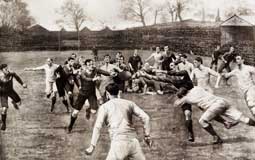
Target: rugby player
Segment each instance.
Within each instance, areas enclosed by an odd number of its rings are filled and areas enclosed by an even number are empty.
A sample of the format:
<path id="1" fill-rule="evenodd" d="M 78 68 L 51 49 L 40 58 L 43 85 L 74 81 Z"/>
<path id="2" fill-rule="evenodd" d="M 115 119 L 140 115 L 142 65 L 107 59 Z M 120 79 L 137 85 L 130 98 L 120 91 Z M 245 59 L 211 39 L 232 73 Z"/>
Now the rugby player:
<path id="1" fill-rule="evenodd" d="M 235 50 L 233 46 L 231 46 L 228 52 L 224 53 L 225 54 L 221 57 L 222 61 L 219 67 L 218 72 L 219 73 L 223 73 L 224 68 L 227 72 L 231 72 L 230 63 L 235 59 L 236 53 L 234 52 Z M 228 83 L 228 78 L 225 78 L 225 81 L 226 85 L 230 85 Z"/>
<path id="2" fill-rule="evenodd" d="M 254 117 L 255 115 L 255 82 L 253 78 L 253 77 L 255 74 L 255 68 L 251 66 L 247 65 L 244 64 L 244 60 L 241 55 L 237 55 L 235 58 L 237 65 L 235 69 L 228 73 L 224 73 L 223 76 L 226 78 L 234 77 L 234 75 L 237 79 L 237 83 L 242 93 L 248 107 L 253 115 Z"/>
<path id="3" fill-rule="evenodd" d="M 56 73 L 60 75 L 61 76 L 56 79 L 56 84 L 59 95 L 59 97 L 62 97 L 62 101 L 65 106 L 66 106 L 67 112 L 69 112 L 69 109 L 68 102 L 65 97 L 65 92 L 67 93 L 71 106 L 73 106 L 73 94 L 74 86 L 75 82 L 78 83 L 74 74 L 73 63 L 74 65 L 75 59 L 71 57 L 69 57 L 67 61 L 67 64 L 63 65 L 64 66 L 59 66 L 57 70 L 56 68 Z"/>
<path id="4" fill-rule="evenodd" d="M 53 112 L 56 101 L 57 90 L 56 83 L 57 76 L 56 71 L 58 69 L 59 65 L 53 63 L 53 59 L 51 58 L 47 58 L 46 62 L 47 63 L 43 65 L 35 68 L 26 68 L 23 70 L 28 71 L 35 71 L 44 70 L 45 72 L 45 78 L 46 90 L 45 88 L 46 97 L 49 98 L 51 97 L 51 102 L 52 100 L 51 106 L 51 110 L 49 111 Z"/>
<path id="5" fill-rule="evenodd" d="M 215 83 L 215 88 L 218 88 L 219 86 L 219 82 L 221 75 L 213 70 L 203 65 L 203 61 L 201 57 L 196 57 L 194 61 L 194 68 L 191 73 L 191 80 L 196 80 L 197 82 L 197 86 L 199 86 L 212 93 L 213 93 L 213 89 L 211 87 L 209 83 L 210 83 L 210 75 L 217 77 L 216 84 Z"/>
<path id="6" fill-rule="evenodd" d="M 179 71 L 185 70 L 186 71 L 187 71 L 189 75 L 190 75 L 194 67 L 193 64 L 188 61 L 187 56 L 186 54 L 180 54 L 180 63 L 176 62 L 178 63 L 177 67 Z"/>
<path id="7" fill-rule="evenodd" d="M 127 158 L 138 160 L 144 160 L 146 159 L 142 151 L 141 147 L 139 143 L 135 129 L 133 125 L 133 116 L 137 116 L 143 121 L 144 125 L 144 139 L 147 145 L 150 147 L 152 146 L 152 141 L 150 137 L 150 119 L 148 115 L 139 107 L 133 102 L 125 99 L 118 98 L 118 92 L 119 90 L 117 84 L 109 84 L 106 88 L 106 94 L 109 100 L 101 106 L 98 113 L 97 119 L 94 126 L 93 133 L 91 141 L 91 145 L 86 149 L 85 154 L 91 155 L 95 149 L 97 143 L 100 136 L 100 131 L 104 124 L 108 125 L 111 142 L 111 146 L 106 160 L 123 160 Z"/>
<path id="8" fill-rule="evenodd" d="M 160 47 L 156 47 L 156 52 L 153 53 L 144 61 L 147 62 L 151 59 L 153 58 L 154 59 L 154 63 L 153 67 L 157 69 L 162 69 L 162 63 L 164 59 L 164 55 L 162 52 L 161 54 Z"/>
<path id="9" fill-rule="evenodd" d="M 214 65 L 215 71 L 219 70 L 218 69 L 218 62 L 219 56 L 220 56 L 222 52 L 220 50 L 220 45 L 217 45 L 215 50 L 214 51 L 212 55 L 212 59 L 210 67 L 212 70 Z"/>
<path id="10" fill-rule="evenodd" d="M 116 73 L 117 76 L 117 73 L 124 71 L 115 65 L 114 64 L 110 64 L 110 56 L 108 54 L 104 56 L 104 65 L 100 67 L 100 69 L 111 73 Z M 105 95 L 105 87 L 109 84 L 114 82 L 112 77 L 111 76 L 107 76 L 101 75 L 99 90 L 102 97 L 102 98 L 103 103 L 106 99 Z"/>
<path id="11" fill-rule="evenodd" d="M 18 75 L 14 72 L 9 70 L 7 64 L 1 64 L 0 67 L 0 99 L 2 110 L 1 116 L 2 120 L 1 130 L 6 130 L 6 121 L 8 106 L 8 97 L 12 98 L 12 102 L 16 109 L 18 109 L 18 103 L 19 105 L 21 104 L 21 100 L 19 95 L 16 92 L 13 87 L 13 77 L 21 86 L 22 84 L 23 88 L 27 88 L 27 86 Z"/>
<path id="12" fill-rule="evenodd" d="M 68 132 L 71 132 L 74 124 L 78 116 L 78 114 L 83 107 L 84 104 L 87 99 L 88 99 L 90 107 L 86 109 L 86 118 L 89 119 L 90 117 L 90 113 L 96 113 L 98 106 L 96 94 L 96 81 L 97 81 L 101 78 L 97 75 L 100 74 L 102 74 L 106 76 L 110 76 L 110 74 L 109 72 L 94 68 L 93 60 L 92 59 L 88 59 L 85 61 L 86 67 L 86 69 L 81 70 L 81 74 L 80 72 L 78 79 L 79 83 L 79 92 L 78 97 L 73 107 L 74 109 L 71 115 L 70 123 L 69 124 L 68 128 Z"/>
<path id="13" fill-rule="evenodd" d="M 255 126 L 255 121 L 247 117 L 241 112 L 237 110 L 237 109 L 233 107 L 223 98 L 216 96 L 211 93 L 200 87 L 195 87 L 190 90 L 188 90 L 185 88 L 181 88 L 177 93 L 178 98 L 180 98 L 175 101 L 175 106 L 181 106 L 186 103 L 197 106 L 204 111 L 203 115 L 200 117 L 199 122 L 203 129 L 213 136 L 213 142 L 214 144 L 218 144 L 223 143 L 222 139 L 220 137 L 215 131 L 210 122 L 215 119 L 215 117 L 225 116 L 236 121 L 244 123 L 250 126 Z"/>
<path id="14" fill-rule="evenodd" d="M 165 73 L 167 75 L 163 76 L 156 76 L 150 75 L 144 72 L 140 72 L 140 75 L 149 79 L 153 79 L 157 81 L 161 81 L 167 83 L 173 84 L 177 89 L 182 88 L 182 87 L 187 89 L 188 90 L 192 89 L 193 88 L 193 84 L 187 71 L 186 70 L 178 71 L 177 72 L 177 68 L 174 62 L 173 62 L 169 64 L 170 70 L 171 71 L 167 71 L 159 70 L 157 72 Z M 185 116 L 185 125 L 188 131 L 188 141 L 194 142 L 194 137 L 192 121 L 192 114 L 191 105 L 187 103 L 186 103 L 182 105 L 183 112 Z"/>

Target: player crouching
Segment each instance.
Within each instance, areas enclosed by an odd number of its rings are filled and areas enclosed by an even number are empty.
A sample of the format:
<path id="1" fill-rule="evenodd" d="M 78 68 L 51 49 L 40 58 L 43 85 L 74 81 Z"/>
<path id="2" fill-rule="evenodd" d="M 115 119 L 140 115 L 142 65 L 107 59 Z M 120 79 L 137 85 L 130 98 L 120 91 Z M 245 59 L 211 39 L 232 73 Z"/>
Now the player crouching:
<path id="1" fill-rule="evenodd" d="M 255 121 L 247 117 L 241 112 L 233 107 L 223 98 L 216 96 L 200 87 L 195 87 L 188 91 L 187 89 L 183 88 L 179 89 L 178 93 L 177 94 L 178 99 L 175 101 L 175 106 L 181 106 L 185 103 L 192 104 L 192 106 L 196 105 L 197 106 L 204 111 L 203 115 L 200 117 L 199 122 L 202 127 L 211 135 L 212 135 L 214 140 L 213 141 L 214 144 L 218 144 L 223 143 L 222 139 L 219 136 L 215 131 L 210 122 L 216 118 L 218 116 L 224 116 L 239 122 L 242 122 L 250 126 L 255 126 Z"/>

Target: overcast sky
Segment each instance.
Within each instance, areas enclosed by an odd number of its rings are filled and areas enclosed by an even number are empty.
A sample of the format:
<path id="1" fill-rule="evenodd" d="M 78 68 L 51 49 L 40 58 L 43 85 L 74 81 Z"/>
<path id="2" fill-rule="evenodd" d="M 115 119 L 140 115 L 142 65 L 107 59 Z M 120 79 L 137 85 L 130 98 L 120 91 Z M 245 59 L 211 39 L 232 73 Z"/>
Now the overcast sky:
<path id="1" fill-rule="evenodd" d="M 118 16 L 120 12 L 120 0 L 77 0 L 84 8 L 89 16 L 92 18 L 93 22 L 89 21 L 84 24 L 93 30 L 101 29 L 103 27 L 101 22 L 105 22 L 106 25 L 110 26 L 110 28 L 121 29 L 128 27 L 140 25 L 140 23 L 133 22 L 121 20 Z M 58 30 L 59 28 L 55 22 L 59 17 L 56 11 L 62 5 L 65 0 L 22 0 L 27 3 L 32 16 L 35 18 L 37 23 L 41 25 L 50 30 Z M 196 19 L 201 18 L 194 15 L 195 12 L 199 12 L 203 6 L 206 12 L 212 14 L 216 14 L 219 7 L 221 14 L 221 16 L 224 20 L 224 12 L 231 7 L 237 8 L 241 5 L 250 7 L 255 10 L 255 0 L 200 0 L 200 2 L 193 0 L 194 2 L 190 10 L 184 14 L 184 19 L 190 19 L 188 18 Z M 155 4 L 162 4 L 166 0 L 150 0 Z M 152 18 L 147 16 L 148 24 L 152 23 Z"/>

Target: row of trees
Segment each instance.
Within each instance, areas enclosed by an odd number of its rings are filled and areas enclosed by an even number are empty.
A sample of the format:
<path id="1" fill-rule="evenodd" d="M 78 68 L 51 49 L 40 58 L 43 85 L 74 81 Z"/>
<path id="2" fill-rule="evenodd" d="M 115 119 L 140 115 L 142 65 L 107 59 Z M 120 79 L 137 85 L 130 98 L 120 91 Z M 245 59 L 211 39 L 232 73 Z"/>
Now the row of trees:
<path id="1" fill-rule="evenodd" d="M 30 26 L 35 23 L 35 21 L 34 19 L 30 14 L 29 10 L 27 9 L 27 5 L 26 3 L 21 1 L 22 0 L 0 0 L 0 27 L 9 31 L 14 30 L 23 31 L 29 26 Z"/>
<path id="2" fill-rule="evenodd" d="M 205 10 L 201 4 L 203 4 L 203 0 L 167 0 L 163 3 L 157 3 L 157 1 L 147 0 L 120 0 L 121 2 L 120 12 L 119 16 L 126 20 L 140 22 L 143 26 L 147 26 L 148 20 L 153 18 L 153 23 L 156 24 L 160 20 L 161 22 L 178 21 L 182 21 L 184 13 L 193 14 L 197 16 L 201 16 L 201 20 L 204 20 L 206 16 L 211 18 L 216 15 L 206 15 Z M 35 23 L 34 19 L 30 14 L 26 4 L 24 0 L 0 0 L 0 27 L 3 28 L 21 30 L 21 31 L 25 29 L 29 26 Z M 61 7 L 56 9 L 56 12 L 62 17 L 56 22 L 60 27 L 68 25 L 77 31 L 79 31 L 83 25 L 85 21 L 92 19 L 89 16 L 85 11 L 84 7 L 76 0 L 65 0 Z M 236 7 L 230 7 L 225 11 L 225 15 L 228 17 L 234 14 L 247 15 L 254 14 L 254 11 L 247 4 L 240 0 L 236 0 Z"/>

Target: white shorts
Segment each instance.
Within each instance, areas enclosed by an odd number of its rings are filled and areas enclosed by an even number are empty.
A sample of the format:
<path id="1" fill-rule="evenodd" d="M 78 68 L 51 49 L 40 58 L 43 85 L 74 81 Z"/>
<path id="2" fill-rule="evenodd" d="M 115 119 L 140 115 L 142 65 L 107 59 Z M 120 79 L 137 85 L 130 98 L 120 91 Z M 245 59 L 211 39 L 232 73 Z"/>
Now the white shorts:
<path id="1" fill-rule="evenodd" d="M 45 88 L 46 95 L 48 95 L 52 93 L 56 93 L 57 91 L 56 82 L 52 82 L 46 81 L 46 90 Z"/>
<path id="2" fill-rule="evenodd" d="M 205 120 L 205 121 L 209 122 L 215 118 L 215 117 L 220 116 L 224 116 L 234 120 L 239 121 L 239 120 L 242 115 L 242 113 L 236 109 L 230 106 L 226 101 L 222 100 L 218 100 L 211 105 L 204 113 L 201 117 L 201 119 Z"/>
<path id="3" fill-rule="evenodd" d="M 113 140 L 111 143 L 111 145 L 110 150 L 106 159 L 107 160 L 123 160 L 126 158 L 128 158 L 136 160 L 145 160 L 145 157 L 143 153 L 140 145 L 139 142 L 136 138 L 131 138 L 133 139 L 125 140 Z"/>
<path id="4" fill-rule="evenodd" d="M 245 96 L 245 100 L 247 105 L 250 109 L 254 107 L 255 107 L 255 85 L 251 86 L 247 91 L 244 96 Z"/>

